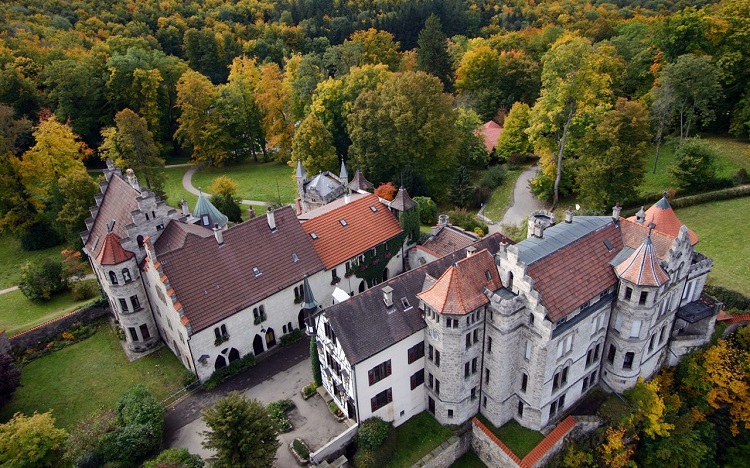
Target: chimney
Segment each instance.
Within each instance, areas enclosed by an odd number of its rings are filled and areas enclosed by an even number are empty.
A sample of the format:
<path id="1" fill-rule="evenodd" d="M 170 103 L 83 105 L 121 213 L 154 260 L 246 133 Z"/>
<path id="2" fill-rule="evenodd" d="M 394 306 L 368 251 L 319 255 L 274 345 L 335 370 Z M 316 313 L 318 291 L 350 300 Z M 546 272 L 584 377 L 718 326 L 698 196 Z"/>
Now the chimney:
<path id="1" fill-rule="evenodd" d="M 301 215 L 303 211 L 302 210 L 302 205 L 300 197 L 295 199 L 296 212 L 297 216 Z"/>
<path id="2" fill-rule="evenodd" d="M 543 222 L 538 220 L 534 222 L 533 231 L 533 236 L 539 238 L 543 238 L 544 226 Z"/>
<path id="3" fill-rule="evenodd" d="M 190 212 L 187 200 L 183 199 L 182 199 L 180 203 L 182 211 L 182 214 L 185 216 L 190 216 L 191 213 Z"/>
<path id="4" fill-rule="evenodd" d="M 128 182 L 135 190 L 140 191 L 141 189 L 138 181 L 136 176 L 135 175 L 133 170 L 129 168 L 129 169 L 126 170 L 126 177 Z"/>
<path id="5" fill-rule="evenodd" d="M 527 238 L 532 237 L 543 238 L 543 231 L 547 228 L 553 226 L 555 223 L 555 216 L 552 212 L 544 210 L 536 210 L 529 216 L 527 224 Z"/>
<path id="6" fill-rule="evenodd" d="M 221 229 L 220 229 L 218 224 L 215 224 L 213 229 L 214 235 L 216 239 L 218 245 L 223 245 L 224 243 L 223 234 Z"/>
<path id="7" fill-rule="evenodd" d="M 476 248 L 473 246 L 468 246 L 466 250 L 466 254 L 467 258 L 472 256 L 476 251 Z"/>
<path id="8" fill-rule="evenodd" d="M 269 227 L 272 231 L 276 229 L 275 216 L 272 208 L 269 206 L 267 209 L 267 220 Z"/>
<path id="9" fill-rule="evenodd" d="M 391 307 L 393 304 L 392 295 L 393 289 L 389 286 L 387 285 L 382 288 L 384 302 L 387 307 Z"/>
<path id="10" fill-rule="evenodd" d="M 622 209 L 618 201 L 615 206 L 612 209 L 612 217 L 614 220 L 618 220 L 620 216 L 621 210 Z"/>
<path id="11" fill-rule="evenodd" d="M 254 207 L 250 206 L 249 211 L 249 219 L 251 219 L 255 218 L 256 214 Z"/>
<path id="12" fill-rule="evenodd" d="M 640 224 L 644 224 L 646 215 L 644 209 L 643 205 L 640 210 L 636 213 L 636 222 Z"/>
<path id="13" fill-rule="evenodd" d="M 344 203 L 347 204 L 350 202 L 350 195 L 348 191 L 349 190 L 347 190 L 344 195 Z"/>
<path id="14" fill-rule="evenodd" d="M 573 221 L 574 212 L 573 211 L 572 207 L 571 205 L 565 213 L 565 222 L 568 223 L 572 223 Z"/>
<path id="15" fill-rule="evenodd" d="M 446 214 L 440 214 L 438 217 L 438 226 L 445 226 L 447 225 L 449 220 L 449 216 Z"/>

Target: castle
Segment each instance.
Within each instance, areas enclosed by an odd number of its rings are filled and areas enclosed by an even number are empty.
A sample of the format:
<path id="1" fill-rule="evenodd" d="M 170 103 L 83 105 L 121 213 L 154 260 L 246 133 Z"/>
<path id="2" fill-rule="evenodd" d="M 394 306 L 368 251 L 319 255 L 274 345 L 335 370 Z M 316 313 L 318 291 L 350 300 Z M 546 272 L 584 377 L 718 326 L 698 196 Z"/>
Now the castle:
<path id="1" fill-rule="evenodd" d="M 143 354 L 163 343 L 203 382 L 215 371 L 248 354 L 259 355 L 278 345 L 283 336 L 299 330 L 307 331 L 310 314 L 325 306 L 356 294 L 403 271 L 406 245 L 411 242 L 400 223 L 401 210 L 414 208 L 415 204 L 403 189 L 395 201 L 388 202 L 364 191 L 337 199 L 326 200 L 328 204 L 307 212 L 303 224 L 290 205 L 228 228 L 226 219 L 202 193 L 192 214 L 184 201 L 181 210 L 171 208 L 139 184 L 131 170 L 125 174 L 109 162 L 85 230 L 81 235 L 85 251 L 119 325 L 125 333 L 126 347 L 135 355 Z"/>
<path id="2" fill-rule="evenodd" d="M 317 318 L 317 341 L 324 386 L 343 411 L 358 422 L 376 415 L 397 425 L 427 409 L 442 424 L 461 424 L 480 412 L 498 427 L 513 418 L 526 427 L 538 430 L 556 422 L 568 408 L 598 385 L 609 391 L 623 392 L 642 378 L 652 377 L 663 364 L 674 365 L 681 356 L 710 340 L 720 305 L 701 293 L 713 262 L 693 249 L 699 238 L 680 222 L 665 197 L 646 211 L 642 209 L 632 218 L 623 218 L 617 205 L 610 216 L 576 216 L 569 209 L 563 222 L 555 224 L 553 213 L 539 211 L 529 218 L 529 237 L 514 246 L 496 233 L 470 244 L 443 229 L 458 249 L 446 255 L 426 257 L 431 248 L 411 251 L 424 262 L 411 262 L 414 268 L 355 297 L 329 307 Z"/>

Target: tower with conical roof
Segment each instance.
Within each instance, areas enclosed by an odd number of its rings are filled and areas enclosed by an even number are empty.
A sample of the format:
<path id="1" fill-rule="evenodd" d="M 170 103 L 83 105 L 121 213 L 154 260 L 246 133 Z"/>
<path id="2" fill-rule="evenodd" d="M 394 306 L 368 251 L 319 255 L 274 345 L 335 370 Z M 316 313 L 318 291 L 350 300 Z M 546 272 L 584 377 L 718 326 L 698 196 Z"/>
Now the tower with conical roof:
<path id="1" fill-rule="evenodd" d="M 201 191 L 199 197 L 193 212 L 193 216 L 198 219 L 197 225 L 198 224 L 207 228 L 212 229 L 218 225 L 218 229 L 226 229 L 229 218 L 219 211 L 205 196 Z"/>
<path id="2" fill-rule="evenodd" d="M 308 335 L 315 335 L 315 320 L 319 310 L 319 306 L 314 297 L 313 292 L 308 280 L 308 276 L 305 275 L 303 283 L 303 295 L 304 301 L 302 305 L 302 309 L 305 319 L 307 329 L 306 331 Z"/>

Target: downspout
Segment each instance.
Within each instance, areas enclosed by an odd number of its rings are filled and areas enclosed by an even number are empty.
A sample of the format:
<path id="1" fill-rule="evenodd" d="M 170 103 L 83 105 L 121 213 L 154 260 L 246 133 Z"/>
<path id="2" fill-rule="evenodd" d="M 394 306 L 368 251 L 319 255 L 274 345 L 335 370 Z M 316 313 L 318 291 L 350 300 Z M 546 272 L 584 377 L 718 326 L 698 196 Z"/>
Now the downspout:
<path id="1" fill-rule="evenodd" d="M 483 331 L 483 336 L 482 349 L 481 360 L 480 383 L 479 390 L 480 397 L 478 403 L 477 414 L 481 413 L 481 402 L 484 397 L 483 393 L 484 375 L 485 370 L 484 365 L 484 361 L 486 346 L 486 341 L 487 337 L 486 335 L 487 323 L 486 319 L 487 315 L 487 308 L 486 305 L 484 310 Z"/>

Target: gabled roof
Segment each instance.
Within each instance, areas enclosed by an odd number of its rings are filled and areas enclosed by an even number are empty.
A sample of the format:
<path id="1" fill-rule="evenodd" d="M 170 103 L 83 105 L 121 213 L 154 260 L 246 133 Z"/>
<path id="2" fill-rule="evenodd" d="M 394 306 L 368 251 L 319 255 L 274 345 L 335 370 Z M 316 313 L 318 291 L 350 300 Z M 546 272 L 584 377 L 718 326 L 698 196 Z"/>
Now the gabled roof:
<path id="1" fill-rule="evenodd" d="M 646 240 L 624 261 L 614 268 L 620 278 L 639 286 L 649 286 L 658 287 L 665 283 L 669 280 L 669 276 L 659 264 L 650 236 L 647 236 Z"/>
<path id="2" fill-rule="evenodd" d="M 678 237 L 680 229 L 683 225 L 674 212 L 665 195 L 660 200 L 649 208 L 645 213 L 645 219 L 644 226 L 648 227 L 652 222 L 655 226 L 655 230 L 674 238 Z M 688 232 L 690 239 L 691 245 L 695 245 L 699 240 L 697 234 L 688 228 Z M 636 217 L 634 216 L 627 219 L 631 221 L 635 221 Z"/>
<path id="3" fill-rule="evenodd" d="M 429 238 L 420 246 L 415 247 L 439 258 L 449 254 L 456 250 L 467 247 L 479 239 L 475 234 L 464 230 L 458 227 L 450 225 L 445 225 L 439 229 L 437 233 Z"/>
<path id="4" fill-rule="evenodd" d="M 563 245 L 528 265 L 526 272 L 534 281 L 534 288 L 539 292 L 542 304 L 547 308 L 550 320 L 554 322 L 563 317 L 617 282 L 617 278 L 609 263 L 623 247 L 622 236 L 612 217 L 597 217 L 602 223 L 587 223 L 587 229 L 583 230 L 574 229 L 576 223 L 584 221 L 580 219 L 593 217 L 574 217 L 573 223 L 561 223 L 545 230 L 543 239 L 528 239 L 517 244 L 520 252 L 526 242 L 531 241 L 539 248 L 551 230 L 559 235 L 549 240 L 560 239 L 560 235 L 567 240 Z M 566 231 L 571 236 L 575 233 L 577 237 L 568 239 L 565 235 Z"/>
<path id="5" fill-rule="evenodd" d="M 423 266 L 403 273 L 341 303 L 336 304 L 326 309 L 325 314 L 336 335 L 349 362 L 357 364 L 426 327 L 420 308 L 418 295 L 428 278 L 440 277 L 453 262 L 451 256 L 447 256 Z M 497 252 L 503 238 L 500 234 L 493 234 L 482 239 L 473 245 L 478 249 L 488 249 L 490 253 Z M 386 286 L 392 287 L 391 295 L 394 304 L 390 307 L 385 305 L 382 288 Z M 461 250 L 455 254 L 466 256 L 465 250 Z"/>
<path id="6" fill-rule="evenodd" d="M 308 181 L 304 183 L 304 191 L 307 192 L 312 189 L 316 190 L 321 197 L 324 197 L 335 191 L 343 186 L 342 182 L 334 175 L 328 171 L 319 173 Z"/>
<path id="7" fill-rule="evenodd" d="M 448 268 L 438 280 L 427 290 L 417 295 L 421 299 L 437 311 L 444 314 L 461 315 L 472 312 L 490 301 L 484 293 L 485 289 L 495 292 L 502 287 L 493 256 L 485 249 L 468 257 L 464 258 Z"/>
<path id="8" fill-rule="evenodd" d="M 287 206 L 274 211 L 276 229 L 272 231 L 268 225 L 266 216 L 261 216 L 235 226 L 223 232 L 224 245 L 219 246 L 210 231 L 205 237 L 197 234 L 196 228 L 208 233 L 205 229 L 188 225 L 176 226 L 176 222 L 169 223 L 171 229 L 179 228 L 182 232 L 164 233 L 155 244 L 157 257 L 171 286 L 175 291 L 194 333 L 204 329 L 292 285 L 303 281 L 305 274 L 312 274 L 323 269 L 323 265 L 312 246 L 309 239 L 296 218 L 291 207 Z M 183 244 L 178 248 L 165 243 L 179 241 Z"/>
<path id="9" fill-rule="evenodd" d="M 120 243 L 120 239 L 114 232 L 110 232 L 105 237 L 103 244 L 97 257 L 96 258 L 99 264 L 104 265 L 115 265 L 124 262 L 133 258 L 136 255 L 132 252 L 124 250 Z"/>
<path id="10" fill-rule="evenodd" d="M 408 194 L 408 193 L 402 185 L 397 192 L 394 198 L 390 203 L 390 207 L 402 212 L 406 211 L 413 208 L 417 206 L 417 204 Z"/>
<path id="11" fill-rule="evenodd" d="M 126 226 L 133 223 L 132 212 L 139 209 L 137 198 L 141 195 L 124 180 L 120 176 L 113 174 L 109 181 L 85 246 L 88 254 L 97 259 L 104 244 L 104 240 L 109 231 L 108 226 L 114 221 L 111 231 L 121 239 L 129 237 Z"/>
<path id="12" fill-rule="evenodd" d="M 159 238 L 156 243 L 158 247 L 157 252 L 161 254 L 181 249 L 184 245 L 188 235 L 194 235 L 201 238 L 213 237 L 212 231 L 209 228 L 194 224 L 178 221 L 171 221 L 166 227 Z"/>
<path id="13" fill-rule="evenodd" d="M 193 211 L 193 216 L 200 220 L 201 225 L 211 228 L 213 228 L 217 223 L 220 228 L 223 228 L 227 225 L 228 217 L 219 211 L 205 196 L 202 192 L 199 195 L 198 200 Z M 207 223 L 203 220 L 204 215 L 208 217 Z"/>
<path id="14" fill-rule="evenodd" d="M 503 127 L 491 120 L 483 125 L 481 129 L 481 134 L 483 138 L 487 151 L 491 152 L 496 145 L 500 135 L 502 133 Z"/>
<path id="15" fill-rule="evenodd" d="M 346 186 L 353 191 L 363 190 L 365 191 L 374 189 L 374 185 L 365 178 L 361 170 L 358 169 L 355 174 L 353 180 Z"/>
<path id="16" fill-rule="evenodd" d="M 332 268 L 394 237 L 402 232 L 400 224 L 386 206 L 381 203 L 376 195 L 370 194 L 305 222 L 302 227 L 312 241 L 312 245 L 316 250 L 326 269 Z"/>

